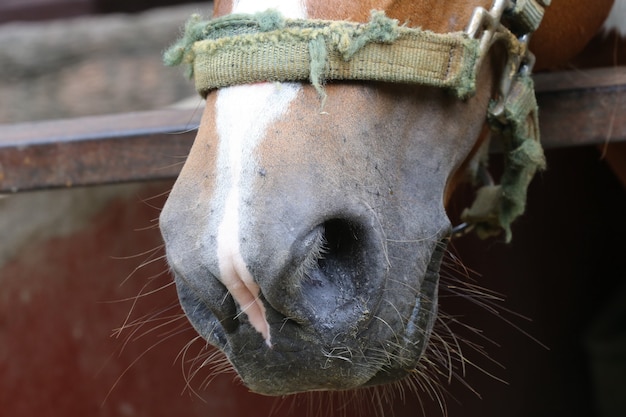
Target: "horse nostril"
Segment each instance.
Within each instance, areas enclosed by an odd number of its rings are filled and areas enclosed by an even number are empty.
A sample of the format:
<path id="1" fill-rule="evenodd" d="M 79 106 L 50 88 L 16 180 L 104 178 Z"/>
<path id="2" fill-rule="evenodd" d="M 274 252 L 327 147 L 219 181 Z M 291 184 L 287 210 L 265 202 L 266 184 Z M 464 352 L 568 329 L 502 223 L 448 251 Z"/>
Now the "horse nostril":
<path id="1" fill-rule="evenodd" d="M 364 247 L 362 232 L 358 227 L 344 220 L 339 219 L 335 219 L 323 223 L 324 233 L 324 246 L 321 251 L 321 255 L 318 260 L 319 269 L 326 274 L 339 279 L 345 279 L 349 275 L 353 275 L 353 278 L 358 278 L 353 274 L 358 273 L 359 265 L 362 261 L 362 254 Z"/>
<path id="2" fill-rule="evenodd" d="M 325 222 L 308 235 L 305 245 L 308 249 L 308 255 L 301 265 L 298 275 L 299 300 L 295 301 L 299 315 L 307 322 L 325 328 L 335 327 L 340 323 L 354 323 L 361 320 L 367 310 L 368 290 L 365 285 L 367 248 L 364 230 L 354 223 L 343 219 L 333 219 Z"/>

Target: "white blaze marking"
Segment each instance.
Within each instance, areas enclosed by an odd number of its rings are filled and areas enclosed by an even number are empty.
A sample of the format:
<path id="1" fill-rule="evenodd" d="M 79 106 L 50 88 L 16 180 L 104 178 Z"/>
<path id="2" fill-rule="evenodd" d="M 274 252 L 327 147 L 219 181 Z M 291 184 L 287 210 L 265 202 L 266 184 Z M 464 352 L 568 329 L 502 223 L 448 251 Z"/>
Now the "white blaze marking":
<path id="1" fill-rule="evenodd" d="M 622 37 L 626 37 L 626 0 L 615 0 L 614 4 L 609 15 L 602 28 L 604 33 L 607 33 L 613 30 L 617 31 Z"/>
<path id="2" fill-rule="evenodd" d="M 218 173 L 217 188 L 227 188 L 222 206 L 224 214 L 218 228 L 217 243 L 217 255 L 220 272 L 220 279 L 248 317 L 251 324 L 263 336 L 267 345 L 271 346 L 270 328 L 265 315 L 265 309 L 259 298 L 260 290 L 249 271 L 241 253 L 240 238 L 241 177 L 243 168 L 255 166 L 254 150 L 263 137 L 268 126 L 286 112 L 290 103 L 296 96 L 302 87 L 298 84 L 285 84 L 264 83 L 226 88 L 219 91 L 216 103 L 216 122 L 219 138 Z M 296 18 L 306 18 L 306 13 L 302 2 L 294 0 L 235 0 L 232 13 L 254 13 L 272 8 L 278 10 L 287 17 Z"/>

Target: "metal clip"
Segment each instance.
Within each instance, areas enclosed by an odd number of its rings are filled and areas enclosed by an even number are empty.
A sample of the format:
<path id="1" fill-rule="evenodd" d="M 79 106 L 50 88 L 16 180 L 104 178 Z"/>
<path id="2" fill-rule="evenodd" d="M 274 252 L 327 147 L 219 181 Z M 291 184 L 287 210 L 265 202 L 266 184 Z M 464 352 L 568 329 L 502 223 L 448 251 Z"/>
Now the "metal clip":
<path id="1" fill-rule="evenodd" d="M 535 57 L 529 49 L 528 45 L 530 38 L 530 34 L 526 34 L 518 38 L 518 44 L 520 48 L 520 52 L 516 54 L 509 53 L 507 57 L 507 61 L 504 68 L 498 91 L 499 95 L 495 98 L 495 102 L 491 107 L 490 116 L 497 119 L 501 122 L 505 124 L 504 113 L 505 103 L 512 89 L 513 81 L 518 74 L 525 75 L 530 75 L 535 62 Z"/>
<path id="2" fill-rule="evenodd" d="M 509 9 L 514 5 L 512 0 L 495 0 L 492 8 L 488 11 L 484 8 L 480 7 L 476 8 L 473 13 L 468 26 L 465 31 L 469 37 L 479 40 L 479 51 L 474 70 L 476 75 L 484 58 L 487 54 L 492 45 L 496 32 L 500 29 L 502 17 L 505 11 Z"/>
<path id="3" fill-rule="evenodd" d="M 475 9 L 466 31 L 469 36 L 479 40 L 479 51 L 475 69 L 477 74 L 484 59 L 492 45 L 499 37 L 509 39 L 509 45 L 514 44 L 518 50 L 513 54 L 510 50 L 507 55 L 507 59 L 500 82 L 498 94 L 492 107 L 491 116 L 504 122 L 503 117 L 504 105 L 509 94 L 514 79 L 518 73 L 526 74 L 531 72 L 534 65 L 535 58 L 528 48 L 531 32 L 525 33 L 518 37 L 502 24 L 502 19 L 506 13 L 513 11 L 518 5 L 518 0 L 495 0 L 489 11 L 481 7 Z M 538 0 L 541 5 L 549 4 L 551 0 Z"/>

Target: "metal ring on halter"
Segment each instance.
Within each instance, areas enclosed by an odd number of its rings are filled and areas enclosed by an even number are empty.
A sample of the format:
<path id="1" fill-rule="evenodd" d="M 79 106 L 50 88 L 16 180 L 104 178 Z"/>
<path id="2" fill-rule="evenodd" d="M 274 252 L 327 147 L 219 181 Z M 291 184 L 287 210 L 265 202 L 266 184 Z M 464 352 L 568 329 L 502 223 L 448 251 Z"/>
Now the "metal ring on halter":
<path id="1" fill-rule="evenodd" d="M 474 227 L 474 224 L 466 223 L 468 222 L 464 222 L 452 227 L 451 232 L 451 238 L 457 238 L 470 234 Z"/>

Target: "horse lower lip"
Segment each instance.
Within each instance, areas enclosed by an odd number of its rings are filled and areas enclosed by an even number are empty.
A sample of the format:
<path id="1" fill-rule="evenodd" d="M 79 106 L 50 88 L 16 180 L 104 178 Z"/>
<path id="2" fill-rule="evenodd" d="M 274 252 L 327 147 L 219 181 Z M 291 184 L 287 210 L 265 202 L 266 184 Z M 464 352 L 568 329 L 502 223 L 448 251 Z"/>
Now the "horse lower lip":
<path id="1" fill-rule="evenodd" d="M 383 368 L 378 372 L 363 386 L 372 386 L 385 384 L 402 379 L 410 374 L 412 366 L 406 366 L 412 362 L 416 366 L 426 347 L 433 327 L 432 323 L 437 313 L 436 297 L 438 285 L 440 267 L 448 240 L 447 236 L 437 243 L 431 256 L 424 279 L 420 288 L 420 292 L 407 323 L 404 338 L 406 344 L 411 347 L 402 350 L 406 352 L 411 352 L 415 357 L 404 358 L 405 366 L 393 368 Z"/>

